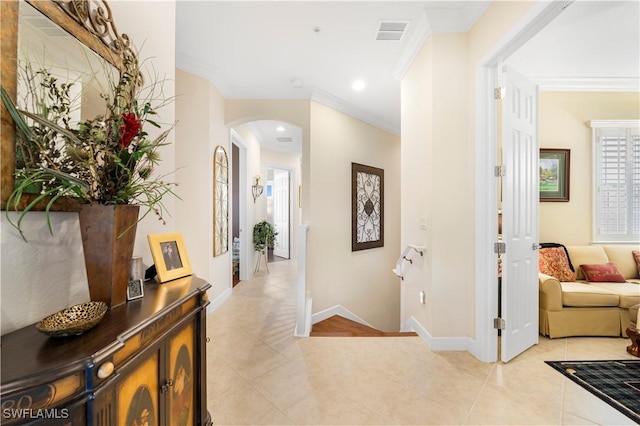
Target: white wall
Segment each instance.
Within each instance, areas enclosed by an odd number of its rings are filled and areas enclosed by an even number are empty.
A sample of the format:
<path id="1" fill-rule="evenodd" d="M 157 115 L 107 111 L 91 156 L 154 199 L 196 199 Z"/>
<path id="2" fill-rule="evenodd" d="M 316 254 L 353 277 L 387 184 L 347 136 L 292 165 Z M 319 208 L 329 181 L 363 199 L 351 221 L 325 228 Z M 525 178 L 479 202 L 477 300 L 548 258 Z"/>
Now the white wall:
<path id="1" fill-rule="evenodd" d="M 540 92 L 539 140 L 541 148 L 559 148 L 571 150 L 570 174 L 570 202 L 540 202 L 540 242 L 556 242 L 575 245 L 588 244 L 592 242 L 593 199 L 592 188 L 592 131 L 587 121 L 594 120 L 619 120 L 640 118 L 640 93 L 606 92 Z"/>
<path id="2" fill-rule="evenodd" d="M 403 120 L 402 135 L 403 215 L 402 246 L 409 244 L 426 245 L 427 249 L 424 259 L 417 257 L 413 265 L 406 265 L 407 275 L 403 284 L 403 322 L 412 316 L 434 337 L 445 336 L 467 336 L 473 323 L 472 291 L 473 273 L 473 232 L 474 210 L 472 153 L 473 149 L 466 130 L 468 93 L 467 79 L 468 42 L 466 33 L 431 35 L 403 82 L 403 109 L 410 111 Z M 426 291 L 426 301 L 424 305 L 419 302 L 419 291 Z M 450 306 L 463 307 L 453 311 Z"/>
<path id="3" fill-rule="evenodd" d="M 176 115 L 178 122 L 176 129 L 175 163 L 177 168 L 176 177 L 181 189 L 180 193 L 182 200 L 176 204 L 175 225 L 177 231 L 183 234 L 191 265 L 194 273 L 208 282 L 213 286 L 208 293 L 212 301 L 231 288 L 231 269 L 230 250 L 213 258 L 213 154 L 216 146 L 222 146 L 230 158 L 230 146 L 228 133 L 224 125 L 224 100 L 214 87 L 206 80 L 178 69 L 176 75 Z"/>
<path id="4" fill-rule="evenodd" d="M 402 82 L 402 245 L 424 242 L 427 247 L 426 259 L 409 269 L 403 284 L 402 309 L 402 323 L 414 319 L 431 338 L 447 338 L 439 348 L 464 347 L 475 334 L 475 295 L 478 283 L 474 274 L 476 257 L 475 246 L 475 171 L 474 160 L 478 147 L 491 141 L 476 140 L 475 81 L 478 63 L 531 9 L 536 2 L 492 2 L 483 15 L 468 33 L 431 35 L 426 41 Z M 420 305 L 417 294 L 421 290 L 426 291 L 426 305 Z M 427 230 L 419 229 L 424 215 Z"/>
<path id="5" fill-rule="evenodd" d="M 52 213 L 55 236 L 49 236 L 42 213 L 31 213 L 26 216 L 24 230 L 29 243 L 24 243 L 7 222 L 3 211 L 0 216 L 1 286 L 1 306 L 2 334 L 35 322 L 52 313 L 69 306 L 89 300 L 80 234 L 76 213 Z M 145 46 L 140 53 L 140 59 L 152 58 L 145 64 L 145 70 L 155 69 L 161 79 L 166 79 L 164 86 L 164 96 L 170 99 L 174 94 L 175 60 L 175 4 L 171 2 L 154 2 L 152 8 L 147 1 L 110 2 L 115 22 L 120 33 L 128 34 L 137 46 Z M 136 238 L 135 253 L 142 255 L 146 265 L 152 264 L 146 236 L 150 233 L 174 232 L 173 218 L 167 216 L 168 224 L 164 227 L 152 213 L 139 224 Z M 174 172 L 173 144 L 164 148 L 161 153 L 162 161 L 155 173 L 159 175 Z M 170 104 L 158 112 L 160 121 L 164 123 L 175 122 L 174 104 Z M 164 205 L 172 215 L 175 211 L 175 200 L 167 198 Z M 151 135 L 157 134 L 153 129 L 149 129 Z M 170 135 L 169 142 L 175 140 Z"/>
<path id="6" fill-rule="evenodd" d="M 431 264 L 433 223 L 431 213 L 430 201 L 434 186 L 432 145 L 433 133 L 433 39 L 429 38 L 414 61 L 401 83 L 401 108 L 403 112 L 401 124 L 402 143 L 401 148 L 401 196 L 402 210 L 401 233 L 401 249 L 410 244 L 425 246 L 427 250 L 424 256 L 417 256 L 413 252 L 410 257 L 414 263 L 404 266 L 402 287 L 402 308 L 401 319 L 403 323 L 413 316 L 427 331 L 432 329 L 431 317 L 432 313 L 431 306 L 434 300 L 429 290 L 432 286 Z M 427 296 L 425 305 L 419 304 L 419 291 L 424 291 Z M 426 229 L 422 229 L 423 222 Z"/>
<path id="7" fill-rule="evenodd" d="M 391 272 L 400 253 L 400 146 L 398 137 L 316 102 L 311 102 L 310 175 L 310 185 L 311 203 L 307 278 L 312 292 L 314 313 L 339 305 L 343 306 L 378 329 L 389 331 L 399 331 L 400 297 L 399 279 Z M 351 166 L 353 162 L 384 169 L 384 218 L 385 222 L 384 247 L 351 252 Z"/>

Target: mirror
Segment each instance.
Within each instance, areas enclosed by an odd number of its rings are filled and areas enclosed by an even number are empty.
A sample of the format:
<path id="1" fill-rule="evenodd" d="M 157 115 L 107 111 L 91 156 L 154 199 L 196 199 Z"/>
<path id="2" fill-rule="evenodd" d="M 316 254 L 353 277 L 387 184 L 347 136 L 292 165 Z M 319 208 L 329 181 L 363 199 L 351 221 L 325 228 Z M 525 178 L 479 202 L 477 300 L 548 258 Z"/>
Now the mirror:
<path id="1" fill-rule="evenodd" d="M 214 257 L 224 253 L 228 251 L 228 158 L 226 152 L 222 146 L 217 146 L 214 152 L 213 164 L 214 182 L 214 210 L 213 253 Z"/>
<path id="2" fill-rule="evenodd" d="M 95 115 L 95 110 L 91 111 L 91 100 L 86 94 L 92 92 L 98 95 L 101 91 L 99 74 L 107 72 L 112 66 L 116 73 L 124 70 L 123 57 L 129 55 L 135 58 L 127 35 L 119 34 L 113 22 L 110 9 L 106 1 L 86 0 L 77 0 L 73 2 L 57 2 L 53 0 L 24 0 L 20 1 L 0 1 L 0 50 L 2 61 L 0 72 L 0 83 L 12 99 L 20 104 L 22 100 L 18 82 L 19 66 L 24 59 L 32 60 L 37 57 L 41 63 L 33 67 L 42 67 L 42 60 L 48 57 L 63 57 L 64 61 L 57 64 L 46 64 L 67 74 L 67 78 L 82 78 L 83 91 L 77 95 L 83 102 L 82 109 L 78 109 L 78 118 Z M 15 126 L 5 107 L 0 105 L 0 193 L 2 210 L 8 209 L 6 202 L 15 185 L 14 173 L 16 169 Z M 59 199 L 50 210 L 61 211 L 77 211 L 77 205 L 72 199 Z M 32 210 L 44 210 L 48 200 L 44 200 Z M 17 208 L 23 208 L 33 199 L 27 196 Z M 74 47 L 68 47 L 69 40 L 73 40 Z M 81 54 L 76 44 L 84 47 Z M 73 75 L 72 69 L 80 71 Z"/>

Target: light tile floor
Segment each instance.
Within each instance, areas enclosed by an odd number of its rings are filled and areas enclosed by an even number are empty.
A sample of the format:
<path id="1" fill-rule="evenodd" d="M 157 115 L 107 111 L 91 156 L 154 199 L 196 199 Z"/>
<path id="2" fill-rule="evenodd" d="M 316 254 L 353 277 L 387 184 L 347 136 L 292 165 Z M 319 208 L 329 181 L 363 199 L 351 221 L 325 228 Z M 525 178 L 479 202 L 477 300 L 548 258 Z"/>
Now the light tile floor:
<path id="1" fill-rule="evenodd" d="M 262 271 L 255 277 L 236 286 L 231 297 L 207 319 L 207 333 L 211 340 L 207 347 L 208 405 L 214 424 L 241 425 L 408 425 L 437 424 L 456 425 L 485 424 L 521 425 L 635 424 L 631 420 L 546 365 L 543 360 L 614 359 L 634 358 L 626 353 L 627 340 L 620 338 L 572 338 L 551 340 L 541 336 L 539 344 L 507 363 L 482 363 L 467 352 L 433 352 L 419 337 L 351 338 L 294 338 L 296 265 L 294 261 L 270 263 L 270 275 Z"/>

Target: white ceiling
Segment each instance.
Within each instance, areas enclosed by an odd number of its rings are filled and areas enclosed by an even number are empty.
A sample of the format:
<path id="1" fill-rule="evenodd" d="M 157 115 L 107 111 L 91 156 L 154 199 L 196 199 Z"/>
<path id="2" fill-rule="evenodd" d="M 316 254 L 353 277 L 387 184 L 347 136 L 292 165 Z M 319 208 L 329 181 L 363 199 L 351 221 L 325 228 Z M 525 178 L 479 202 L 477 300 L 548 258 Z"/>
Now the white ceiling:
<path id="1" fill-rule="evenodd" d="M 580 89 L 589 90 L 640 90 L 638 81 L 640 77 L 640 1 L 590 1 L 580 0 L 573 3 L 506 61 L 539 84 L 542 90 L 576 90 Z"/>
<path id="2" fill-rule="evenodd" d="M 400 78 L 419 47 L 429 33 L 468 31 L 489 4 L 484 1 L 195 1 L 178 0 L 176 62 L 177 67 L 210 80 L 226 99 L 313 99 L 399 135 L 400 121 Z M 640 15 L 637 0 L 624 2 L 582 0 L 574 3 L 507 61 L 522 73 L 548 82 L 580 78 L 584 81 L 614 77 L 620 82 L 639 77 L 640 39 Z M 408 21 L 405 33 L 400 41 L 377 41 L 376 37 L 381 21 Z M 253 124 L 253 129 L 269 143 L 284 135 L 274 131 L 276 123 L 266 121 Z M 364 79 L 367 88 L 358 92 L 350 88 L 355 79 Z M 283 146 L 275 144 L 272 149 L 291 150 L 292 145 Z"/>

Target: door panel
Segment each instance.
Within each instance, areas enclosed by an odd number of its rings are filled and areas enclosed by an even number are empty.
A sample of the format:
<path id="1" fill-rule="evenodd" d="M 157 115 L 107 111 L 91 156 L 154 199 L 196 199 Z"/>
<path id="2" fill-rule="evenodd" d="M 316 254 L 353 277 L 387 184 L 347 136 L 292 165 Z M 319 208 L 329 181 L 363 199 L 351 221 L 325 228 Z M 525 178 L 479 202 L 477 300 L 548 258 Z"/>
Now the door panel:
<path id="1" fill-rule="evenodd" d="M 538 105 L 537 86 L 506 65 L 503 69 L 505 76 L 506 96 L 502 101 L 502 154 L 504 173 L 502 180 L 503 239 L 506 244 L 506 252 L 503 257 L 502 294 L 502 314 L 506 327 L 502 334 L 502 361 L 508 361 L 538 342 L 538 204 L 539 200 L 538 177 L 539 152 L 537 134 L 537 111 Z"/>
<path id="2" fill-rule="evenodd" d="M 274 225 L 278 234 L 276 237 L 274 247 L 274 255 L 288 259 L 290 258 L 289 249 L 289 211 L 290 207 L 289 198 L 290 198 L 289 191 L 289 171 L 274 169 L 273 208 L 274 206 Z"/>

